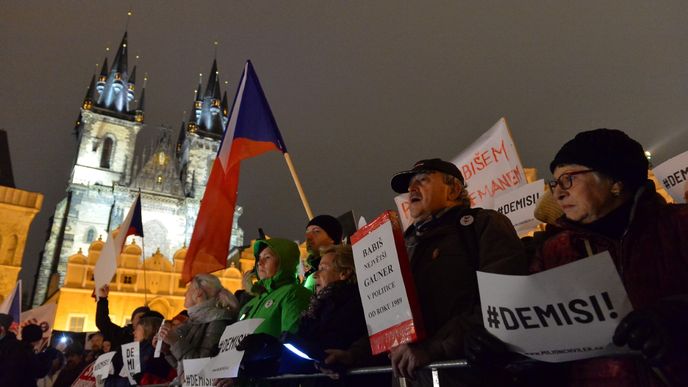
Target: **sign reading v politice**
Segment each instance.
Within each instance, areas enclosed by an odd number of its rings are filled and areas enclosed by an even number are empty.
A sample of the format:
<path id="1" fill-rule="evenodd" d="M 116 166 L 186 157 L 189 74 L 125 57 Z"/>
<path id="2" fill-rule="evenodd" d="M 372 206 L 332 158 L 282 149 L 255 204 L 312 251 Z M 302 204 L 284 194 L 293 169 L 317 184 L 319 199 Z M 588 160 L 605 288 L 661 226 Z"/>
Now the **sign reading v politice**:
<path id="1" fill-rule="evenodd" d="M 526 183 L 525 174 L 505 118 L 501 118 L 497 123 L 454 159 L 452 161 L 460 170 L 465 180 L 473 207 L 493 208 L 493 198 L 499 194 L 520 186 Z"/>
<path id="2" fill-rule="evenodd" d="M 378 354 L 389 350 L 394 346 L 422 339 L 423 332 L 420 320 L 420 311 L 403 239 L 401 225 L 397 214 L 391 211 L 387 211 L 351 235 L 352 246 L 359 289 L 369 335 L 372 354 Z"/>

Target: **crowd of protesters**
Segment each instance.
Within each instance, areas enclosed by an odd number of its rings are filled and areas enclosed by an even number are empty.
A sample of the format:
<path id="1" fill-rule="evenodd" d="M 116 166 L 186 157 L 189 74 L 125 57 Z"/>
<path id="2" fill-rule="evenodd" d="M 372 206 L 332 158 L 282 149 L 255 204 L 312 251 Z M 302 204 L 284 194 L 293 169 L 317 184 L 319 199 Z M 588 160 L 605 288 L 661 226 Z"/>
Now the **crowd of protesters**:
<path id="1" fill-rule="evenodd" d="M 105 342 L 114 350 L 134 340 L 141 344 L 141 373 L 133 376 L 138 384 L 165 383 L 184 376 L 183 360 L 217 355 L 219 338 L 227 325 L 249 318 L 264 318 L 254 333 L 244 338 L 237 348 L 245 351 L 238 379 L 215 380 L 217 386 L 267 384 L 264 377 L 288 373 L 326 373 L 331 377 L 303 380 L 300 385 L 390 385 L 399 381 L 388 374 L 348 377 L 344 372 L 347 368 L 391 364 L 394 376 L 406 378 L 406 385 L 432 386 L 434 376 L 422 367 L 439 360 L 468 359 L 471 368 L 442 370 L 436 377 L 441 385 L 656 386 L 688 386 L 688 213 L 688 204 L 667 204 L 648 177 L 648 162 L 641 145 L 619 130 L 600 129 L 579 133 L 556 153 L 549 167 L 554 178 L 548 182 L 550 191 L 537 210 L 549 205 L 556 215 L 538 216 L 547 223 L 545 229 L 521 240 L 507 217 L 493 210 L 472 208 L 463 175 L 454 164 L 438 159 L 425 159 L 392 176 L 391 188 L 398 193 L 408 193 L 413 224 L 403 233 L 426 335 L 422 341 L 395 346 L 388 354 L 372 356 L 359 292 L 351 247 L 343 243 L 342 228 L 335 217 L 320 214 L 305 226 L 309 268 L 300 277 L 297 272 L 300 254 L 297 244 L 287 239 L 262 237 L 254 243 L 255 270 L 244 278 L 245 289 L 234 295 L 225 290 L 215 276 L 204 274 L 194 276 L 185 294 L 185 313 L 163 323 L 162 315 L 143 306 L 132 313 L 132 324 L 121 328 L 109 320 L 107 287 L 98 290 L 96 323 L 101 333 L 91 336 L 91 357 L 74 344 L 64 352 L 32 353 L 29 343 L 18 341 L 8 329 L 10 322 L 7 315 L 0 315 L 0 385 L 53 386 L 70 385 L 61 379 L 76 377 L 89 359 L 105 351 Z M 599 358 L 561 363 L 519 362 L 523 356 L 510 352 L 507 345 L 486 331 L 483 325 L 476 271 L 522 276 L 547 270 L 608 250 L 635 310 L 621 320 L 609 342 L 640 351 L 641 356 L 622 358 Z M 106 379 L 106 386 L 129 386 L 129 379 L 119 376 L 122 358 L 114 356 L 114 375 Z M 303 360 L 283 347 L 284 342 L 299 342 L 316 360 Z M 151 356 L 158 341 L 162 341 L 162 357 Z M 28 330 L 24 337 L 31 341 L 32 333 Z M 16 372 L 19 367 L 32 372 Z"/>

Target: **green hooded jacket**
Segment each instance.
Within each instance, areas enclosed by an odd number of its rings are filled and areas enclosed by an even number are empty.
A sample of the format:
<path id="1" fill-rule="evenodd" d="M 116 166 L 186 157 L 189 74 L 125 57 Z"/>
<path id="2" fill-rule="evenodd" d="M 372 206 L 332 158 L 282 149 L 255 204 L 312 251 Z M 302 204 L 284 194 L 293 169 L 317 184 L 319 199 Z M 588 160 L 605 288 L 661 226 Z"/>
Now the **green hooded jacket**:
<path id="1" fill-rule="evenodd" d="M 289 240 L 277 238 L 273 238 L 266 240 L 258 240 L 254 245 L 254 255 L 258 266 L 258 254 L 265 247 L 270 247 L 279 257 L 279 269 L 273 277 L 261 280 L 254 285 L 254 289 L 258 288 L 265 290 L 248 302 L 242 309 L 240 313 L 240 320 L 252 318 L 264 318 L 263 323 L 256 329 L 255 333 L 265 333 L 278 338 L 282 332 L 296 332 L 302 311 L 308 307 L 312 293 L 297 282 L 295 276 L 300 254 L 297 244 Z"/>

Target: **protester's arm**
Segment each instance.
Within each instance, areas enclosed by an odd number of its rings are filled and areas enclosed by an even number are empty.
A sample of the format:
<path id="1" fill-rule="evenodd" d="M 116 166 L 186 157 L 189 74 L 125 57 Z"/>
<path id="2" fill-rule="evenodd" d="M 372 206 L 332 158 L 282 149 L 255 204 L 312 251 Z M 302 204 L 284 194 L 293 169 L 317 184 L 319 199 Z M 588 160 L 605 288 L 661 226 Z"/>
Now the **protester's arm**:
<path id="1" fill-rule="evenodd" d="M 99 300 L 97 301 L 96 316 L 96 326 L 105 338 L 118 345 L 126 342 L 121 338 L 125 333 L 125 329 L 113 323 L 109 316 L 109 306 L 107 297 L 109 293 L 109 288 L 106 284 L 104 287 L 98 290 Z"/>

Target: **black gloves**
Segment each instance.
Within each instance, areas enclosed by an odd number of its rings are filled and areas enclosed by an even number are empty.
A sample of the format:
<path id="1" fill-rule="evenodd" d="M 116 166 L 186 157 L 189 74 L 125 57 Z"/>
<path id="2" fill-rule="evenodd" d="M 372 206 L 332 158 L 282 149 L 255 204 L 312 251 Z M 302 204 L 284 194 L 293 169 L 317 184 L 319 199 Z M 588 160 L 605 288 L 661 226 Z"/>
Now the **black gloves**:
<path id="1" fill-rule="evenodd" d="M 505 367 L 509 361 L 513 360 L 515 354 L 509 352 L 507 345 L 503 342 L 488 332 L 481 326 L 472 329 L 467 332 L 464 341 L 464 349 L 467 360 L 470 365 L 479 368 L 500 369 Z"/>
<path id="2" fill-rule="evenodd" d="M 279 357 L 281 353 L 281 348 L 282 346 L 278 339 L 270 335 L 263 333 L 256 334 L 252 334 L 247 336 L 237 345 L 236 350 L 245 351 L 244 359 L 251 361 L 269 358 Z"/>
<path id="3" fill-rule="evenodd" d="M 673 356 L 682 349 L 684 352 L 688 341 L 684 326 L 688 312 L 688 303 L 679 298 L 662 300 L 651 307 L 629 313 L 619 324 L 613 337 L 614 344 L 621 346 L 627 345 L 632 349 L 641 351 L 651 365 L 658 366 L 663 365 L 670 361 Z"/>

